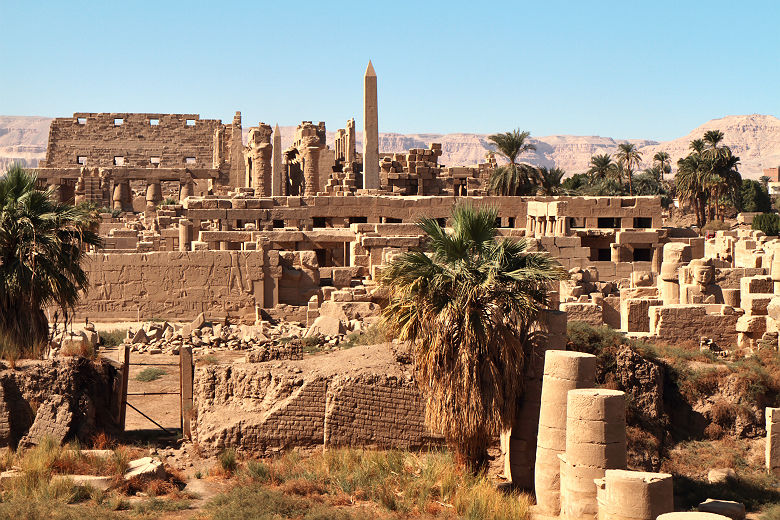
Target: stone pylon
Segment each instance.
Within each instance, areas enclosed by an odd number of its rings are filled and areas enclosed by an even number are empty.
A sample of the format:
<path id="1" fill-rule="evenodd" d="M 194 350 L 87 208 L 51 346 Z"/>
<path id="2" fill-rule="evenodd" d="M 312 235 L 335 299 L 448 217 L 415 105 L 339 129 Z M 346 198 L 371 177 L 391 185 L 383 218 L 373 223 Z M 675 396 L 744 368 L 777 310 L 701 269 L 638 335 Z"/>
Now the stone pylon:
<path id="1" fill-rule="evenodd" d="M 271 196 L 283 196 L 282 189 L 282 144 L 281 135 L 278 123 L 274 127 L 273 135 L 272 150 L 273 157 L 272 160 L 272 175 Z"/>
<path id="2" fill-rule="evenodd" d="M 368 189 L 379 189 L 380 185 L 379 176 L 378 118 L 377 87 L 377 77 L 371 61 L 369 61 L 364 78 L 364 132 L 363 139 L 364 143 L 363 162 L 363 172 L 364 184 L 363 188 Z"/>

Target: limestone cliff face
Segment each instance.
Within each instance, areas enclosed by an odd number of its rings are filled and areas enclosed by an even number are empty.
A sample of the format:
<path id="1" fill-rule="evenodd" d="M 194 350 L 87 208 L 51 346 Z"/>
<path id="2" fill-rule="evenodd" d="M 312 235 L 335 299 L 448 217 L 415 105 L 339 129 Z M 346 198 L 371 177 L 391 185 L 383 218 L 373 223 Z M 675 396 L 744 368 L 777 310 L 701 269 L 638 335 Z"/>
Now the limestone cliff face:
<path id="1" fill-rule="evenodd" d="M 740 171 L 747 178 L 759 178 L 762 168 L 780 166 L 780 119 L 770 115 L 753 114 L 724 117 L 712 120 L 694 129 L 687 135 L 671 141 L 660 142 L 639 139 L 629 140 L 637 145 L 645 161 L 644 167 L 649 166 L 656 151 L 668 151 L 674 163 L 687 153 L 688 145 L 692 139 L 701 137 L 706 130 L 719 129 L 725 133 L 725 142 L 741 159 Z M 615 153 L 619 144 L 625 140 L 596 136 L 551 135 L 532 139 L 538 150 L 521 158 L 527 162 L 540 166 L 557 166 L 572 174 L 586 171 L 590 158 L 593 154 Z M 427 148 L 431 142 L 441 142 L 443 154 L 439 162 L 447 166 L 467 165 L 482 162 L 489 147 L 488 135 L 466 133 L 438 134 L 434 133 L 414 134 L 380 133 L 379 152 L 404 152 L 411 148 Z M 16 159 L 30 166 L 35 166 L 45 155 L 50 119 L 41 117 L 0 116 L 0 170 Z M 283 148 L 293 143 L 295 127 L 281 127 Z M 328 131 L 327 142 L 332 149 L 335 132 Z M 358 151 L 362 150 L 362 132 L 357 132 Z M 331 125 L 334 130 L 339 127 L 337 123 Z M 249 128 L 244 128 L 245 138 Z"/>

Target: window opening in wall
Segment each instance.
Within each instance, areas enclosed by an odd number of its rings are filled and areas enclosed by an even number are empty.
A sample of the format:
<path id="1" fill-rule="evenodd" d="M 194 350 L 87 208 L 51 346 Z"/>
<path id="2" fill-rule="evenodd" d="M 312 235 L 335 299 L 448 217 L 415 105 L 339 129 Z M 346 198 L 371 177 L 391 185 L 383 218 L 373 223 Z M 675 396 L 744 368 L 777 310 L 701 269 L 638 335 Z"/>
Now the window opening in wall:
<path id="1" fill-rule="evenodd" d="M 620 228 L 620 218 L 612 217 L 599 217 L 597 221 L 597 228 L 610 228 L 614 229 L 616 228 Z"/>
<path id="2" fill-rule="evenodd" d="M 196 162 L 196 158 L 194 157 L 185 157 L 185 164 L 195 164 Z"/>
<path id="3" fill-rule="evenodd" d="M 115 118 L 114 121 L 114 126 L 121 126 L 123 123 L 124 122 L 123 118 Z"/>
<path id="4" fill-rule="evenodd" d="M 116 166 L 123 166 L 124 164 L 124 157 L 122 156 L 115 156 L 113 160 L 113 164 Z"/>
<path id="5" fill-rule="evenodd" d="M 638 229 L 645 228 L 652 228 L 652 217 L 634 217 L 634 225 L 633 227 Z"/>
<path id="6" fill-rule="evenodd" d="M 446 228 L 446 218 L 437 218 L 436 220 L 440 227 L 444 228 L 445 226 Z"/>
<path id="7" fill-rule="evenodd" d="M 276 219 L 278 220 L 273 220 L 273 228 L 277 229 L 279 228 L 283 228 L 285 227 L 284 220 L 282 220 Z"/>
<path id="8" fill-rule="evenodd" d="M 586 227 L 585 226 L 585 218 L 583 217 L 570 217 L 569 220 L 569 227 L 573 229 L 582 228 Z"/>
<path id="9" fill-rule="evenodd" d="M 496 227 L 502 227 L 502 221 L 501 217 L 496 217 L 495 222 Z"/>
<path id="10" fill-rule="evenodd" d="M 85 165 L 87 160 L 86 156 L 77 156 L 76 162 L 80 165 Z"/>
<path id="11" fill-rule="evenodd" d="M 313 217 L 313 227 L 318 228 L 325 228 L 326 226 L 326 218 L 324 217 Z"/>
<path id="12" fill-rule="evenodd" d="M 367 223 L 367 217 L 349 217 L 348 222 L 349 220 L 349 224 L 366 223 Z"/>
<path id="13" fill-rule="evenodd" d="M 160 157 L 151 157 L 150 160 L 150 164 L 157 166 L 161 163 Z"/>
<path id="14" fill-rule="evenodd" d="M 86 118 L 84 117 L 81 117 L 77 118 L 77 123 L 81 125 L 85 125 L 86 123 Z"/>
<path id="15" fill-rule="evenodd" d="M 653 253 L 651 248 L 634 248 L 633 253 L 633 262 L 652 262 L 652 253 Z"/>
<path id="16" fill-rule="evenodd" d="M 384 217 L 384 222 L 388 224 L 399 224 L 403 222 L 402 219 L 398 218 L 390 217 Z"/>
<path id="17" fill-rule="evenodd" d="M 159 124 L 159 119 L 153 118 L 149 120 L 150 127 L 151 126 L 158 126 Z"/>
<path id="18" fill-rule="evenodd" d="M 186 122 L 186 126 L 195 126 L 195 120 L 193 119 L 187 119 Z"/>
<path id="19" fill-rule="evenodd" d="M 515 228 L 515 217 L 508 217 L 508 227 L 511 228 Z"/>
<path id="20" fill-rule="evenodd" d="M 597 261 L 607 262 L 611 261 L 611 249 L 609 248 L 599 248 L 597 251 Z"/>

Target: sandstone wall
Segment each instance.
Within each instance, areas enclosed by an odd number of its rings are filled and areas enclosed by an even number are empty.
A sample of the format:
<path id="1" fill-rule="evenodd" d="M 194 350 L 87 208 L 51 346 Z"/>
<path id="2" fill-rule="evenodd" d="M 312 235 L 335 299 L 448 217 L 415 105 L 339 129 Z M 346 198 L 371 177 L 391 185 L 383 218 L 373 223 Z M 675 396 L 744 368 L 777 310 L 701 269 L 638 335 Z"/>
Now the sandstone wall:
<path id="1" fill-rule="evenodd" d="M 104 319 L 136 319 L 140 316 L 174 320 L 189 320 L 204 311 L 209 317 L 246 317 L 254 320 L 256 302 L 262 304 L 264 296 L 263 251 L 192 251 L 188 252 L 162 252 L 119 254 L 90 254 L 85 266 L 90 282 L 88 297 L 82 298 L 76 310 L 77 316 Z"/>
<path id="2" fill-rule="evenodd" d="M 151 167 L 150 157 L 159 157 L 161 168 L 184 167 L 186 157 L 194 157 L 195 161 L 191 167 L 212 167 L 214 161 L 215 131 L 222 126 L 221 120 L 201 120 L 197 114 L 139 114 L 117 113 L 75 113 L 72 118 L 56 118 L 51 123 L 46 159 L 42 167 L 70 168 L 76 166 L 78 156 L 86 157 L 86 166 L 114 167 L 114 157 L 123 157 L 125 167 Z M 151 125 L 151 120 L 156 120 L 159 124 Z M 120 119 L 122 123 L 116 126 L 115 121 Z"/>

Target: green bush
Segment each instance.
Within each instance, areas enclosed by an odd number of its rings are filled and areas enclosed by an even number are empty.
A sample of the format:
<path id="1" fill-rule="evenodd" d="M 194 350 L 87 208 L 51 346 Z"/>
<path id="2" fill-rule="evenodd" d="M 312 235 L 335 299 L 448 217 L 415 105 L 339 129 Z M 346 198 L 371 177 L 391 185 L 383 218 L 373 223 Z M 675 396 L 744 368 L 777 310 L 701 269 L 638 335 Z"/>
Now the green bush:
<path id="1" fill-rule="evenodd" d="M 766 188 L 760 182 L 753 180 L 743 179 L 739 194 L 740 204 L 740 210 L 744 212 L 769 212 L 771 209 L 771 200 Z"/>
<path id="2" fill-rule="evenodd" d="M 768 236 L 776 236 L 780 235 L 780 215 L 773 213 L 765 213 L 760 215 L 756 215 L 751 226 L 753 230 L 759 230 L 763 232 Z"/>
<path id="3" fill-rule="evenodd" d="M 718 220 L 713 220 L 704 225 L 702 229 L 704 231 L 721 231 L 730 230 L 730 225 L 725 222 Z"/>
<path id="4" fill-rule="evenodd" d="M 150 367 L 143 370 L 136 376 L 136 380 L 142 382 L 149 382 L 154 381 L 160 378 L 167 373 L 165 370 L 159 367 Z"/>
<path id="5" fill-rule="evenodd" d="M 102 341 L 103 346 L 108 347 L 115 347 L 121 345 L 124 341 L 127 336 L 127 329 L 116 329 L 111 331 L 101 332 L 100 331 L 99 335 Z"/>

